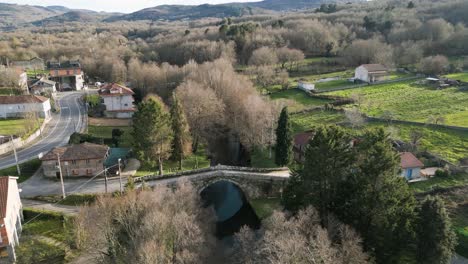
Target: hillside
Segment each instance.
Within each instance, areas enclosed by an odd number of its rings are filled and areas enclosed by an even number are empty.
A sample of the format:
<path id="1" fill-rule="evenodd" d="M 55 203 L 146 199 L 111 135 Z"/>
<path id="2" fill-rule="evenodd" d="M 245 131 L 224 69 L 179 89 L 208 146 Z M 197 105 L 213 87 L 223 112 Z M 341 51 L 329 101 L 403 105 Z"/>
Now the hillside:
<path id="1" fill-rule="evenodd" d="M 220 18 L 225 17 L 234 17 L 246 15 L 265 13 L 268 11 L 258 8 L 254 8 L 240 4 L 233 4 L 213 5 L 205 4 L 197 6 L 175 5 L 164 5 L 145 9 L 129 14 L 111 17 L 105 20 L 106 22 L 110 22 L 122 20 L 172 20 L 197 19 L 207 17 L 216 17 Z"/>
<path id="2" fill-rule="evenodd" d="M 10 4 L 0 3 L 0 27 L 10 27 L 25 23 L 31 22 L 62 14 L 63 12 L 56 9 L 50 9 L 46 7 L 25 5 Z"/>
<path id="3" fill-rule="evenodd" d="M 315 8 L 319 6 L 324 3 L 349 2 L 357 2 L 355 1 L 344 1 L 322 0 L 265 0 L 260 2 L 246 3 L 243 5 L 254 7 L 256 7 L 269 10 L 280 11 L 294 10 Z"/>
<path id="4" fill-rule="evenodd" d="M 84 23 L 97 22 L 104 18 L 106 16 L 100 14 L 96 12 L 88 11 L 89 12 L 83 11 L 71 11 L 69 12 L 55 16 L 33 22 L 33 24 L 37 26 L 41 26 L 53 24 L 59 24 L 69 22 L 75 22 Z"/>

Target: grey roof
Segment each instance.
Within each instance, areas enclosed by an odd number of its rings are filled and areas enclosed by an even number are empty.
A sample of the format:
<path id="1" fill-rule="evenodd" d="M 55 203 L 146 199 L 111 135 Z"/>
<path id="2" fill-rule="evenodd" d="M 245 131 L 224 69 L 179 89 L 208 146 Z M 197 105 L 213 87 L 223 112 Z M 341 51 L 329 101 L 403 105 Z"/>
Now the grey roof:
<path id="1" fill-rule="evenodd" d="M 378 64 L 364 64 L 360 66 L 364 67 L 368 72 L 377 72 L 388 71 L 388 70 L 384 65 Z"/>
<path id="2" fill-rule="evenodd" d="M 33 84 L 32 86 L 38 86 L 41 82 L 45 84 L 49 84 L 49 85 L 53 86 L 57 83 L 56 82 L 46 79 L 42 79 L 38 81 Z"/>

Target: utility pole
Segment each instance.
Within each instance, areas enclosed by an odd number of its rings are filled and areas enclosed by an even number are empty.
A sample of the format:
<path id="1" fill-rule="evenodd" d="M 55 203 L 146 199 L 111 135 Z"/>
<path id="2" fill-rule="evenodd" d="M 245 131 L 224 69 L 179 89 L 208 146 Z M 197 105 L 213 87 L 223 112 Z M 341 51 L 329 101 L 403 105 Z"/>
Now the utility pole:
<path id="1" fill-rule="evenodd" d="M 18 161 L 17 153 L 16 151 L 16 147 L 13 140 L 14 140 L 12 134 L 10 137 L 13 148 L 15 159 L 18 175 L 19 176 L 21 176 L 21 172 L 20 167 Z"/>
<path id="2" fill-rule="evenodd" d="M 107 173 L 107 169 L 106 167 L 104 171 L 105 183 L 105 192 L 107 195 L 108 191 L 108 180 Z"/>
<path id="3" fill-rule="evenodd" d="M 63 199 L 65 199 L 66 198 L 65 189 L 64 185 L 62 172 L 61 168 L 60 157 L 58 153 L 57 154 L 58 165 L 60 178 L 61 183 L 62 193 Z"/>
<path id="4" fill-rule="evenodd" d="M 121 158 L 119 158 L 118 161 L 118 171 L 119 175 L 120 189 L 120 193 L 122 196 L 123 192 L 122 178 L 121 173 L 121 166 L 120 161 L 121 163 Z"/>

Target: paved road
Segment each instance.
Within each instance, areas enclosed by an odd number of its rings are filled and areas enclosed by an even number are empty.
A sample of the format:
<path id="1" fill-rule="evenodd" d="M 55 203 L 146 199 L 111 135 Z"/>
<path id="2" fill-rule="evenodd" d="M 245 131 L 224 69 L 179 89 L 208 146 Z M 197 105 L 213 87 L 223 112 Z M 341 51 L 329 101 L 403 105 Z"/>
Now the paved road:
<path id="1" fill-rule="evenodd" d="M 60 93 L 58 96 L 58 101 L 61 108 L 60 114 L 54 114 L 52 119 L 43 131 L 43 138 L 37 141 L 31 145 L 19 151 L 18 154 L 19 163 L 21 163 L 37 158 L 40 153 L 45 154 L 53 148 L 58 146 L 65 145 L 68 141 L 70 135 L 76 131 L 80 131 L 86 124 L 83 120 L 85 112 L 84 106 L 80 102 L 79 98 L 84 94 L 80 92 L 70 92 L 66 93 Z M 0 169 L 10 167 L 15 165 L 15 159 L 13 154 L 0 158 Z"/>
<path id="2" fill-rule="evenodd" d="M 80 207 L 76 206 L 71 206 L 63 205 L 55 203 L 41 202 L 43 201 L 25 199 L 21 199 L 22 204 L 24 208 L 33 208 L 31 209 L 50 211 L 60 213 L 67 215 L 74 215 L 78 214 Z"/>

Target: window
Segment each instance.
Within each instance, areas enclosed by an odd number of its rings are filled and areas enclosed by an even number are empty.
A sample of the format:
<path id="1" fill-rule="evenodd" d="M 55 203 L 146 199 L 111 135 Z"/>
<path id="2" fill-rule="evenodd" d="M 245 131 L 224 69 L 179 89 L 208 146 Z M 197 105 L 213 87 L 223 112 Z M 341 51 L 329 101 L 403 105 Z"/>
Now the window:
<path id="1" fill-rule="evenodd" d="M 67 71 L 67 75 L 70 75 L 70 71 L 68 69 Z"/>
<path id="2" fill-rule="evenodd" d="M 87 169 L 86 171 L 87 175 L 92 175 L 93 174 L 93 170 L 91 169 Z"/>
<path id="3" fill-rule="evenodd" d="M 72 170 L 72 174 L 76 176 L 77 175 L 79 174 L 79 170 L 74 170 L 76 169 Z"/>
<path id="4" fill-rule="evenodd" d="M 123 105 L 127 107 L 129 105 L 126 103 Z"/>
<path id="5" fill-rule="evenodd" d="M 58 70 L 55 70 L 54 73 L 55 76 L 58 76 L 59 75 Z"/>
<path id="6" fill-rule="evenodd" d="M 88 158 L 86 161 L 86 164 L 90 164 L 90 160 Z"/>
<path id="7" fill-rule="evenodd" d="M 73 160 L 71 161 L 72 165 L 76 165 L 76 160 Z"/>

